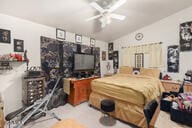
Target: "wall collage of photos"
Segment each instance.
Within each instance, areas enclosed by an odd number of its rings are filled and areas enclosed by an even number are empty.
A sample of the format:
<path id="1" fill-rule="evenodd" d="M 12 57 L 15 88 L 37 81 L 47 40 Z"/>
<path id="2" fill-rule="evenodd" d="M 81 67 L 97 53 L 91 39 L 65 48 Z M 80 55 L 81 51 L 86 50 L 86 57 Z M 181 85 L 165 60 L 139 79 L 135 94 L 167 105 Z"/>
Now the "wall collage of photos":
<path id="1" fill-rule="evenodd" d="M 180 45 L 174 45 L 168 46 L 167 57 L 167 65 L 168 69 L 167 67 L 168 72 L 178 73 L 179 71 L 179 53 L 182 52 L 188 52 L 192 51 L 192 20 L 191 22 L 187 22 L 180 24 Z"/>
<path id="2" fill-rule="evenodd" d="M 94 75 L 100 76 L 100 48 L 96 47 L 93 47 L 85 45 L 63 41 L 58 41 L 58 40 L 45 37 L 41 37 L 41 65 L 42 69 L 45 73 L 46 78 L 49 83 L 54 82 L 57 78 L 60 75 L 67 78 L 68 77 L 72 77 L 74 76 L 73 69 L 73 54 L 76 53 L 82 53 L 91 54 L 95 55 L 95 66 Z M 49 85 L 52 86 L 52 85 L 53 84 Z"/>

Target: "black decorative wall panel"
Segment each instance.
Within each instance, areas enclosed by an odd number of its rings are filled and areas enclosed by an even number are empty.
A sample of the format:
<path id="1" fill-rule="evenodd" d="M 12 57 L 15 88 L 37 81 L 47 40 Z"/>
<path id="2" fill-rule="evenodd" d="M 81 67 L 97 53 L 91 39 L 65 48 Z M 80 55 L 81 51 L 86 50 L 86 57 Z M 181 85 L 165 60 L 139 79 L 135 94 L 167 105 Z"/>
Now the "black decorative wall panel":
<path id="1" fill-rule="evenodd" d="M 64 77 L 69 77 L 73 76 L 73 54 L 78 52 L 78 44 L 73 43 L 69 43 L 65 42 L 67 43 L 63 43 L 63 67 Z"/>
<path id="2" fill-rule="evenodd" d="M 42 62 L 46 62 L 48 63 L 48 67 L 59 67 L 59 42 L 55 40 L 54 39 L 41 37 L 41 62 L 44 63 Z"/>
<path id="3" fill-rule="evenodd" d="M 44 37 L 41 37 L 41 64 L 42 70 L 43 70 L 46 77 L 46 79 L 48 83 L 47 88 L 48 86 L 48 90 L 49 89 L 53 88 L 54 85 L 56 80 L 59 75 L 60 69 L 60 64 L 59 47 L 59 42 L 53 39 Z"/>
<path id="4" fill-rule="evenodd" d="M 74 76 L 73 69 L 73 58 L 74 53 L 82 53 L 91 54 L 95 55 L 95 66 L 94 75 L 96 75 L 100 76 L 100 48 L 96 47 L 92 47 L 90 46 L 77 44 L 69 42 L 60 42 L 55 39 L 53 39 L 45 37 L 41 37 L 41 65 L 44 72 L 46 73 L 47 79 L 49 82 L 52 78 L 56 78 L 59 74 L 61 74 L 65 77 L 70 77 Z"/>

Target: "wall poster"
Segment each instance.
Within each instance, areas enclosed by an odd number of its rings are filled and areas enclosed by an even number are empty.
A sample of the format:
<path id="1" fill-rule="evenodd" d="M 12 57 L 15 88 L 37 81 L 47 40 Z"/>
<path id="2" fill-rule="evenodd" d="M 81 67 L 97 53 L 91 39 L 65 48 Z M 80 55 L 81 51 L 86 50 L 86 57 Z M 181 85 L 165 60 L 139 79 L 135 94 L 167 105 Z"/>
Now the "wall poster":
<path id="1" fill-rule="evenodd" d="M 179 46 L 177 45 L 171 45 L 173 46 L 168 46 L 167 59 L 167 68 L 168 72 L 172 72 L 176 73 L 179 72 Z"/>
<path id="2" fill-rule="evenodd" d="M 118 51 L 114 51 L 113 54 L 113 65 L 114 73 L 117 73 L 117 69 L 119 68 L 119 52 Z"/>
<path id="3" fill-rule="evenodd" d="M 113 43 L 108 43 L 108 59 L 111 60 L 113 59 Z"/>
<path id="4" fill-rule="evenodd" d="M 11 31 L 10 30 L 0 29 L 0 43 L 11 43 Z"/>
<path id="5" fill-rule="evenodd" d="M 181 24 L 180 27 L 180 51 L 191 51 L 192 49 L 192 21 L 190 22 L 186 22 Z"/>
<path id="6" fill-rule="evenodd" d="M 14 39 L 14 52 L 24 52 L 24 40 Z"/>
<path id="7" fill-rule="evenodd" d="M 102 61 L 106 61 L 106 51 L 102 51 Z"/>

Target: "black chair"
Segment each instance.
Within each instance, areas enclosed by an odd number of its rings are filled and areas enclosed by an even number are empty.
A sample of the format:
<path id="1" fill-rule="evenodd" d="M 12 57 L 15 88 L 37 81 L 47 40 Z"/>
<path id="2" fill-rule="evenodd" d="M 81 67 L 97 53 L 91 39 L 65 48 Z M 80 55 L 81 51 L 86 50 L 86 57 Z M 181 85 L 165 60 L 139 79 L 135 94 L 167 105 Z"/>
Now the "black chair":
<path id="1" fill-rule="evenodd" d="M 155 100 L 150 101 L 148 104 L 145 105 L 144 110 L 143 109 L 146 119 L 148 127 L 149 125 L 149 124 L 157 107 L 158 105 L 157 101 Z"/>

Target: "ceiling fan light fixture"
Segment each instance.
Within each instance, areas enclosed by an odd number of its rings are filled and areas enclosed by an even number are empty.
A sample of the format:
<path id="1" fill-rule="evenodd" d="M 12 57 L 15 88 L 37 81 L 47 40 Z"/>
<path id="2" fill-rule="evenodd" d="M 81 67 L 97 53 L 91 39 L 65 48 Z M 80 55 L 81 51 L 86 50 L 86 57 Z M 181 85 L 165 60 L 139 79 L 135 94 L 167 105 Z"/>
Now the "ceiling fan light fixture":
<path id="1" fill-rule="evenodd" d="M 103 28 L 107 26 L 105 25 L 109 25 L 111 22 L 111 18 L 108 16 L 106 16 L 99 19 L 100 23 L 101 21 L 101 27 Z"/>
<path id="2" fill-rule="evenodd" d="M 100 23 L 101 23 L 101 27 L 104 28 L 106 25 L 103 17 L 99 19 Z"/>
<path id="3" fill-rule="evenodd" d="M 105 23 L 101 23 L 101 27 L 103 28 L 107 26 L 106 25 Z"/>
<path id="4" fill-rule="evenodd" d="M 106 24 L 110 24 L 111 23 L 111 19 L 110 15 L 107 15 L 105 18 L 105 20 Z"/>
<path id="5" fill-rule="evenodd" d="M 111 19 L 107 19 L 106 24 L 110 24 L 111 23 Z"/>
<path id="6" fill-rule="evenodd" d="M 91 3 L 90 5 L 98 11 L 100 12 L 100 14 L 89 18 L 87 19 L 86 20 L 86 21 L 90 21 L 95 19 L 99 19 L 100 23 L 101 23 L 101 27 L 103 28 L 107 25 L 109 25 L 112 21 L 112 19 L 122 20 L 121 21 L 125 19 L 126 16 L 114 13 L 111 13 L 114 11 L 125 3 L 126 3 L 127 0 L 115 0 L 118 1 L 114 3 L 111 7 L 107 8 L 102 8 L 96 1 Z"/>

